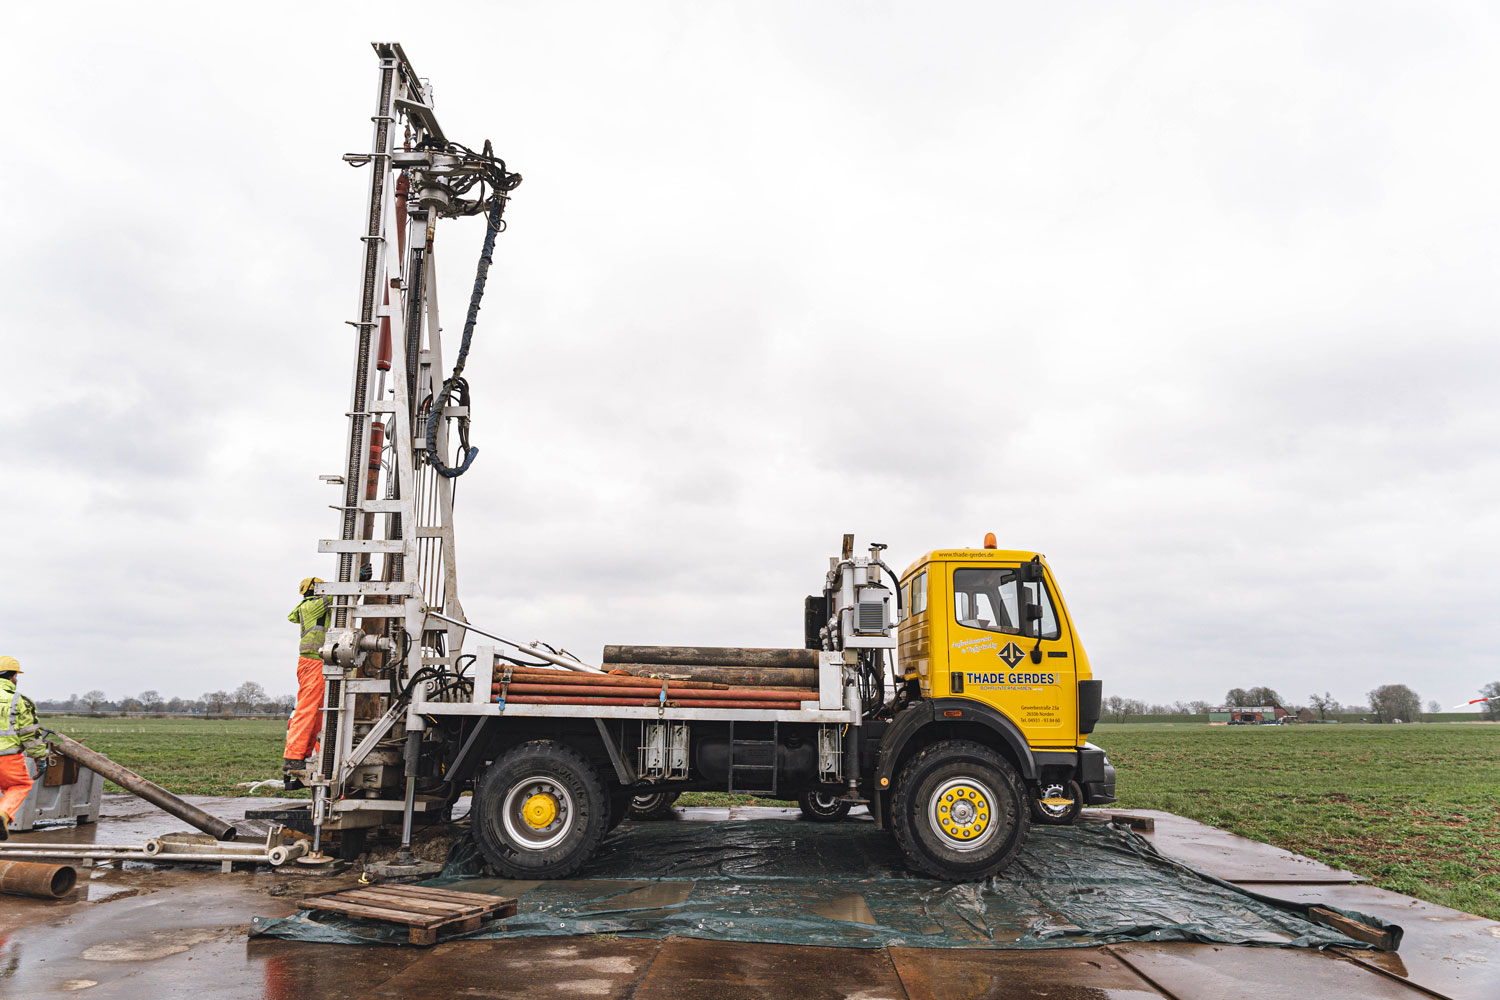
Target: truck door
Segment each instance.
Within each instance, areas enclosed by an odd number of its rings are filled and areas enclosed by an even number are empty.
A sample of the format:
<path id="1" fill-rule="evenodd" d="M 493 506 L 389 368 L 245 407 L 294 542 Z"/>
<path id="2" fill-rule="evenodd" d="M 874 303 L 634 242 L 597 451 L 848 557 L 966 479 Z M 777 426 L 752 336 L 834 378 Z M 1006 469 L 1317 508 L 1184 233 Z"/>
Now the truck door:
<path id="1" fill-rule="evenodd" d="M 1077 700 L 1072 636 L 1061 619 L 1047 579 L 1023 580 L 1022 565 L 959 565 L 951 569 L 952 619 L 948 624 L 949 692 L 991 705 L 1017 723 L 1031 744 L 1073 746 L 1076 741 Z M 1029 605 L 1038 616 L 1028 617 Z"/>

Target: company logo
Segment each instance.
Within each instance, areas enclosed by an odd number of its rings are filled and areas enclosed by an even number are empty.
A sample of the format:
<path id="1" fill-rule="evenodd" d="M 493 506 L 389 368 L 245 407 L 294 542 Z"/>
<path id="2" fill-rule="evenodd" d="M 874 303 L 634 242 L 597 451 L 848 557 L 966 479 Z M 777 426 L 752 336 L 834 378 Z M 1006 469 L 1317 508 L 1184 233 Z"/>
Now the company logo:
<path id="1" fill-rule="evenodd" d="M 1025 657 L 1025 653 L 1013 642 L 1009 642 L 1006 646 L 999 651 L 998 655 L 1008 666 L 1013 668 Z"/>
<path id="2" fill-rule="evenodd" d="M 1029 689 L 1041 686 L 1054 685 L 1058 683 L 1058 675 L 1053 672 L 1037 673 L 1033 672 L 1007 673 L 973 672 L 965 670 L 961 675 L 955 672 L 954 677 L 962 676 L 962 681 L 951 688 L 956 694 L 964 687 L 974 687 L 1012 689 Z"/>

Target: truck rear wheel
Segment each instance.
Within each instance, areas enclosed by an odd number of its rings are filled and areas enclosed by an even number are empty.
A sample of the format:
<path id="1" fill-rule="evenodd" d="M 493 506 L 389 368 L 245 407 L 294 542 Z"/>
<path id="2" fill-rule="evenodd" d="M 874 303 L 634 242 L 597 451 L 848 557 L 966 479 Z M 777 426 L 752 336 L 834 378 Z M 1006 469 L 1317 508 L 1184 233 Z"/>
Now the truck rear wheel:
<path id="1" fill-rule="evenodd" d="M 904 766 L 897 779 L 892 811 L 892 830 L 909 863 L 919 871 L 947 881 L 970 881 L 985 878 L 1006 868 L 1022 847 L 1029 831 L 1029 803 L 1022 784 L 1013 766 L 995 751 L 971 741 L 944 740 L 922 749 Z"/>
<path id="2" fill-rule="evenodd" d="M 681 793 L 676 791 L 659 791 L 654 793 L 635 795 L 630 799 L 629 808 L 630 818 L 638 820 L 653 820 L 661 818 L 668 814 Z"/>
<path id="3" fill-rule="evenodd" d="M 799 806 L 803 815 L 810 820 L 825 822 L 835 822 L 847 816 L 850 810 L 850 804 L 830 792 L 803 792 L 798 798 Z"/>
<path id="4" fill-rule="evenodd" d="M 487 861 L 502 877 L 560 879 L 573 873 L 594 854 L 607 829 L 611 813 L 609 800 L 596 769 L 580 752 L 554 741 L 540 740 L 521 744 L 505 752 L 488 767 L 476 786 L 473 827 L 481 851 Z"/>

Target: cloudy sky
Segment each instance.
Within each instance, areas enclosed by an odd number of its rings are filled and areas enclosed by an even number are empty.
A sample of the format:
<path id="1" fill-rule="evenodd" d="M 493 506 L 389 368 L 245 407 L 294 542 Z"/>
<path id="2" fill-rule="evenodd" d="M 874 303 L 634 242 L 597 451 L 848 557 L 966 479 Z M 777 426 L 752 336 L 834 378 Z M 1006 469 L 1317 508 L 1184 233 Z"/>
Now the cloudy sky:
<path id="1" fill-rule="evenodd" d="M 1497 161 L 1500 21 L 1484 4 L 786 4 L 268 4 L 229 19 L 217 5 L 26 5 L 10 13 L 3 261 L 0 650 L 22 658 L 33 695 L 199 693 L 255 679 L 274 693 L 294 689 L 296 580 L 334 570 L 315 542 L 337 534 L 337 492 L 316 477 L 341 471 L 365 178 L 339 156 L 368 146 L 376 70 L 370 39 L 397 40 L 433 86 L 444 129 L 471 146 L 489 138 L 525 180 L 511 205 L 470 363 L 479 458 L 457 491 L 462 598 L 475 624 L 596 657 L 603 642 L 800 645 L 801 596 L 816 588 L 843 531 L 887 544 L 898 567 L 930 548 L 978 544 L 985 533 L 1048 556 L 1106 692 L 1159 701 L 1220 698 L 1228 686 L 1270 685 L 1294 701 L 1325 688 L 1347 703 L 1394 681 L 1450 706 L 1499 676 L 1500 517 Z M 440 290 L 450 329 L 458 328 L 483 224 L 465 219 L 440 233 Z"/>

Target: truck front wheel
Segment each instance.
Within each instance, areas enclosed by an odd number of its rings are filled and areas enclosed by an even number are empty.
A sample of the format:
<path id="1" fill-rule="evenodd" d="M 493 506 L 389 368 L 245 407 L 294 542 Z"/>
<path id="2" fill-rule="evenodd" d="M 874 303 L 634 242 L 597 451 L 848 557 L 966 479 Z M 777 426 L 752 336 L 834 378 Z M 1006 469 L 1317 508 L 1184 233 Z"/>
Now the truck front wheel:
<path id="1" fill-rule="evenodd" d="M 476 786 L 473 827 L 482 855 L 497 872 L 504 877 L 553 879 L 569 876 L 594 854 L 607 829 L 611 814 L 610 803 L 596 769 L 588 759 L 572 748 L 554 741 L 542 740 L 521 744 L 505 752 L 486 769 Z"/>
<path id="2" fill-rule="evenodd" d="M 1029 831 L 1029 803 L 1022 784 L 1013 766 L 995 751 L 971 741 L 944 740 L 922 749 L 903 767 L 897 779 L 892 811 L 892 830 L 910 865 L 920 871 L 947 881 L 970 881 L 984 878 L 1003 870 L 1021 849 Z"/>

